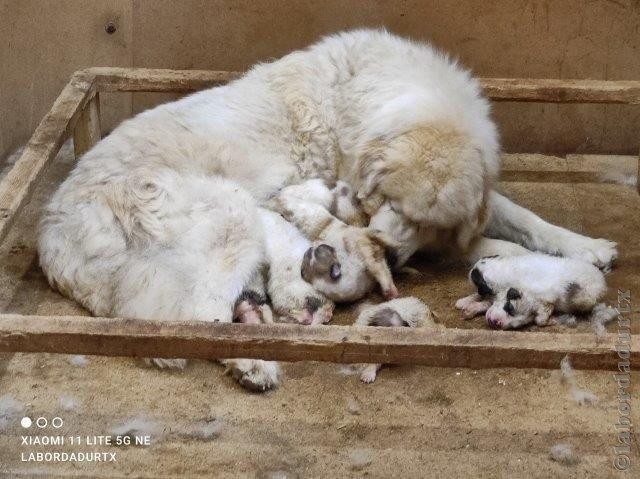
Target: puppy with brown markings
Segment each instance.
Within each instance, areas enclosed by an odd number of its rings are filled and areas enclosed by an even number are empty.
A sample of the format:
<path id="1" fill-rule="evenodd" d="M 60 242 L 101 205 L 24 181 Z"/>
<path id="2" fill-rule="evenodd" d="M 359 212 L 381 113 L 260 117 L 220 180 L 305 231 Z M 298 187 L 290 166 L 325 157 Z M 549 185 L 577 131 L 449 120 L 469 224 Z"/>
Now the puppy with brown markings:
<path id="1" fill-rule="evenodd" d="M 340 185 L 331 191 L 322 180 L 311 180 L 301 184 L 284 188 L 272 202 L 270 206 L 298 229 L 313 244 L 304 254 L 301 271 L 302 277 L 318 291 L 335 301 L 346 302 L 360 299 L 373 288 L 376 282 L 380 285 L 383 295 L 390 299 L 397 297 L 398 293 L 389 267 L 386 260 L 387 252 L 395 247 L 396 243 L 390 236 L 375 229 L 355 227 L 340 220 L 359 215 L 358 207 L 350 197 L 344 194 L 346 185 Z M 335 217 L 329 210 L 334 209 Z"/>
<path id="2" fill-rule="evenodd" d="M 355 323 L 356 326 L 399 327 L 413 327 L 437 328 L 439 327 L 433 320 L 433 315 L 427 305 L 416 297 L 406 297 L 389 301 L 376 305 L 365 305 L 362 309 Z M 378 372 L 382 366 L 381 364 L 364 364 L 360 377 L 361 381 L 368 383 L 375 381 Z"/>
<path id="3" fill-rule="evenodd" d="M 350 302 L 360 299 L 373 288 L 377 279 L 389 297 L 398 294 L 386 263 L 384 249 L 386 245 L 379 242 L 375 231 L 366 229 L 353 229 L 356 244 L 350 243 L 351 236 L 325 234 L 317 230 L 335 228 L 339 233 L 348 228 L 340 219 L 356 219 L 360 212 L 350 188 L 340 182 L 332 190 L 321 180 L 310 180 L 301 184 L 284 188 L 273 202 L 274 208 L 285 213 L 286 217 L 266 209 L 259 210 L 265 238 L 266 259 L 268 264 L 267 290 L 276 313 L 300 323 L 309 325 L 327 323 L 331 318 L 335 302 Z M 363 231 L 371 237 L 357 237 Z"/>

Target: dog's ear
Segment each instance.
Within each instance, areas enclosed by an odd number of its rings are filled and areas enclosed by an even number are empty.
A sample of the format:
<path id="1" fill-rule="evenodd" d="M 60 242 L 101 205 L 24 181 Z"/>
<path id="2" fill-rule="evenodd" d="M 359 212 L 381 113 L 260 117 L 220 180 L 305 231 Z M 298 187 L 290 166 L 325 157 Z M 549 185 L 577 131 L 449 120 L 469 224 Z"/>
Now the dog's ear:
<path id="1" fill-rule="evenodd" d="M 365 212 L 371 216 L 378 210 L 384 201 L 384 196 L 380 193 L 379 188 L 380 182 L 387 173 L 387 169 L 385 165 L 384 150 L 381 141 L 376 140 L 368 145 L 358 161 L 357 176 L 354 183 L 357 187 L 356 197 L 360 202 Z"/>

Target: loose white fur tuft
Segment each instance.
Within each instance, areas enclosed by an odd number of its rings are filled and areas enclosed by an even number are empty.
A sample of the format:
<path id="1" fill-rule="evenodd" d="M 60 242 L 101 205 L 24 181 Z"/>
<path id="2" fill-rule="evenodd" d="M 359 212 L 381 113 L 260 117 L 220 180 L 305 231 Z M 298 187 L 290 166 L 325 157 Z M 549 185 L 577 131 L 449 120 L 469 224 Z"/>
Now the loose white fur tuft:
<path id="1" fill-rule="evenodd" d="M 372 464 L 373 460 L 373 455 L 371 449 L 355 449 L 350 451 L 348 456 L 350 464 L 352 469 L 357 470 L 362 469 Z"/>
<path id="2" fill-rule="evenodd" d="M 619 312 L 618 310 L 603 303 L 601 303 L 595 306 L 591 314 L 591 325 L 597 337 L 602 337 L 606 332 L 606 325 L 615 319 L 619 317 Z"/>
<path id="3" fill-rule="evenodd" d="M 73 365 L 77 367 L 81 367 L 82 368 L 88 365 L 89 361 L 84 355 L 70 355 L 72 356 L 68 356 L 68 362 Z"/>
<path id="4" fill-rule="evenodd" d="M 181 433 L 183 436 L 203 441 L 209 441 L 219 437 L 224 427 L 223 421 L 213 418 L 195 422 L 186 426 Z"/>
<path id="5" fill-rule="evenodd" d="M 11 425 L 19 416 L 22 411 L 24 411 L 24 406 L 9 395 L 0 396 L 0 432 L 8 429 Z"/>
<path id="6" fill-rule="evenodd" d="M 79 400 L 75 397 L 67 394 L 59 396 L 59 404 L 61 409 L 66 412 L 69 412 L 78 410 L 80 406 Z"/>
<path id="7" fill-rule="evenodd" d="M 132 440 L 132 445 L 135 444 L 134 437 L 137 436 L 149 436 L 152 443 L 160 439 L 163 433 L 163 426 L 157 421 L 149 419 L 144 416 L 138 416 L 129 419 L 119 425 L 112 428 L 110 432 L 114 435 L 125 436 L 129 436 Z"/>
<path id="8" fill-rule="evenodd" d="M 550 449 L 549 453 L 552 460 L 568 466 L 573 465 L 579 462 L 579 458 L 575 454 L 573 446 L 570 444 L 564 443 L 560 443 L 552 446 Z"/>
<path id="9" fill-rule="evenodd" d="M 568 355 L 563 358 L 560 365 L 562 381 L 569 385 L 571 398 L 580 406 L 593 406 L 597 404 L 599 400 L 597 396 L 592 392 L 588 390 L 582 389 L 576 384 L 575 373 L 572 367 L 569 356 Z"/>

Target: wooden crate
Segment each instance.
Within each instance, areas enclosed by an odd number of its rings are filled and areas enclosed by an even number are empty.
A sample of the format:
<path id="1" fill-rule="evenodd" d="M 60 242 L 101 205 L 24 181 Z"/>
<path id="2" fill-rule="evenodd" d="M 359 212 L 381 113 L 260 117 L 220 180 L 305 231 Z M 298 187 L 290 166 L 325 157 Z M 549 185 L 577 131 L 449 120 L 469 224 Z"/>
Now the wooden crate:
<path id="1" fill-rule="evenodd" d="M 193 321 L 186 322 L 76 316 L 35 316 L 0 314 L 0 352 L 44 352 L 117 356 L 203 358 L 222 358 L 241 357 L 288 361 L 324 361 L 346 363 L 405 363 L 451 367 L 523 367 L 556 368 L 564 355 L 570 354 L 575 367 L 586 369 L 617 369 L 618 356 L 615 350 L 616 334 L 607 334 L 600 338 L 592 334 L 560 334 L 556 333 L 445 329 L 436 331 L 429 330 L 338 326 L 308 327 L 288 324 L 262 325 L 225 324 Z M 75 73 L 34 133 L 22 155 L 0 185 L 0 242 L 5 238 L 15 219 L 29 199 L 40 177 L 66 140 L 73 135 L 76 158 L 101 139 L 99 92 L 190 92 L 225 83 L 240 76 L 238 72 L 210 71 L 183 71 L 113 68 L 93 68 Z M 640 104 L 640 81 L 548 80 L 487 78 L 480 80 L 487 96 L 495 101 Z M 640 337 L 631 336 L 631 362 L 634 368 L 640 366 Z M 582 172 L 564 172 L 561 179 L 570 182 L 590 181 Z"/>

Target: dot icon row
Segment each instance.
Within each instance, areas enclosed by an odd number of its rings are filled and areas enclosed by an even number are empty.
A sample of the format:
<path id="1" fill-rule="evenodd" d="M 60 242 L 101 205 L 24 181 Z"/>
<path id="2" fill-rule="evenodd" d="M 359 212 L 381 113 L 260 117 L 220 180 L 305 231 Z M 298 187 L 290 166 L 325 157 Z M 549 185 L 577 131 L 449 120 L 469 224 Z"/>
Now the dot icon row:
<path id="1" fill-rule="evenodd" d="M 39 428 L 45 428 L 49 425 L 49 421 L 44 417 L 38 417 L 35 421 L 35 425 Z M 33 425 L 34 421 L 30 418 L 25 416 L 21 419 L 20 423 L 23 428 L 28 429 Z M 57 429 L 63 426 L 64 421 L 59 417 L 54 417 L 51 421 L 51 426 Z"/>

